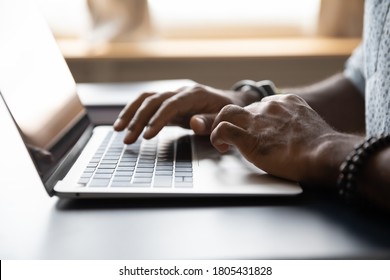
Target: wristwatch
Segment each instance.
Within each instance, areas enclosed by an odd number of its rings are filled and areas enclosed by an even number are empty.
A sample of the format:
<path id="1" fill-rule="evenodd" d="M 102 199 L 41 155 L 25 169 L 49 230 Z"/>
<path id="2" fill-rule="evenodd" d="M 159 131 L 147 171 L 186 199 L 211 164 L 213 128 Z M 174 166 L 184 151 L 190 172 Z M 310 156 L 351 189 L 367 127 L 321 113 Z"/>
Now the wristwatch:
<path id="1" fill-rule="evenodd" d="M 264 80 L 256 82 L 252 80 L 242 80 L 237 82 L 232 86 L 232 90 L 234 91 L 238 91 L 245 92 L 250 90 L 255 92 L 259 95 L 260 99 L 260 100 L 265 97 L 277 94 L 278 92 L 277 88 L 276 87 L 272 81 L 268 80 Z"/>

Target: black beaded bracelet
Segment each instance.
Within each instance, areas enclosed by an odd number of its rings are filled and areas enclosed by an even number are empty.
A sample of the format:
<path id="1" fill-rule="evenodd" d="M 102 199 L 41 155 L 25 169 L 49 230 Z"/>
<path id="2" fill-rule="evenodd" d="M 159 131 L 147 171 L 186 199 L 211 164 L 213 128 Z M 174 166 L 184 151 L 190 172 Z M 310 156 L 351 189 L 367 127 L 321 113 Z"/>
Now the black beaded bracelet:
<path id="1" fill-rule="evenodd" d="M 384 135 L 386 136 L 375 137 L 371 137 L 367 139 L 357 146 L 355 148 L 346 158 L 344 162 L 340 166 L 340 173 L 337 182 L 339 189 L 339 193 L 342 198 L 348 203 L 353 204 L 358 204 L 360 200 L 360 197 L 357 183 L 358 177 L 369 157 L 385 147 L 390 145 L 390 135 Z"/>

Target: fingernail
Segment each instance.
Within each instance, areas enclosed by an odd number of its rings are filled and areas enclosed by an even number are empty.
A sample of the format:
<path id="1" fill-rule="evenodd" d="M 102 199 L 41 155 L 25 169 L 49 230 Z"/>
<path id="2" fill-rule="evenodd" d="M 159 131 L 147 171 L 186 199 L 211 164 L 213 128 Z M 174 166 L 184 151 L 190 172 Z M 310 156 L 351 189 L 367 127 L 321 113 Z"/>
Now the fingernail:
<path id="1" fill-rule="evenodd" d="M 132 133 L 130 129 L 126 134 L 123 141 L 125 144 L 130 144 L 134 141 L 132 141 L 133 136 L 132 138 Z"/>
<path id="2" fill-rule="evenodd" d="M 199 127 L 200 132 L 204 132 L 206 129 L 206 123 L 204 119 L 200 117 L 195 117 L 195 119 L 197 123 L 198 129 Z"/>
<path id="3" fill-rule="evenodd" d="M 205 120 L 201 117 L 196 117 L 197 122 L 198 122 L 199 127 L 203 132 L 206 128 L 206 124 Z"/>
<path id="4" fill-rule="evenodd" d="M 149 138 L 150 136 L 151 130 L 152 130 L 151 126 L 147 126 L 145 129 L 143 136 L 146 138 Z"/>
<path id="5" fill-rule="evenodd" d="M 116 127 L 121 127 L 122 125 L 122 119 L 118 118 L 114 123 L 113 126 Z"/>

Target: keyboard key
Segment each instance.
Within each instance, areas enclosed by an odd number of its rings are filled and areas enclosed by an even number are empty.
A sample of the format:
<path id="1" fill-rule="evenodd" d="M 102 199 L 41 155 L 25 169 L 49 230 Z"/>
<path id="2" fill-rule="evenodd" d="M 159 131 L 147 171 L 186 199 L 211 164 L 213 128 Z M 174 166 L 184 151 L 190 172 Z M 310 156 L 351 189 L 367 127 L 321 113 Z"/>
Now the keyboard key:
<path id="1" fill-rule="evenodd" d="M 118 160 L 113 160 L 103 159 L 101 162 L 101 164 L 117 164 Z"/>
<path id="2" fill-rule="evenodd" d="M 89 173 L 93 173 L 95 170 L 95 168 L 87 168 L 89 167 L 85 168 L 84 172 Z"/>
<path id="3" fill-rule="evenodd" d="M 136 178 L 151 178 L 153 177 L 153 173 L 137 173 L 133 176 Z"/>
<path id="4" fill-rule="evenodd" d="M 156 167 L 156 171 L 173 171 L 173 166 L 171 165 L 172 166 L 166 165 L 168 166 L 163 166 L 157 165 Z"/>
<path id="5" fill-rule="evenodd" d="M 122 157 L 120 161 L 121 162 L 135 162 L 137 161 L 137 157 Z"/>
<path id="6" fill-rule="evenodd" d="M 162 176 L 155 176 L 154 181 L 154 187 L 171 187 L 172 185 L 172 177 Z"/>
<path id="7" fill-rule="evenodd" d="M 115 177 L 114 175 L 113 181 L 121 181 L 121 182 L 125 181 L 126 182 L 130 182 L 131 180 L 131 176 L 121 176 Z"/>
<path id="8" fill-rule="evenodd" d="M 188 182 L 186 183 L 191 182 L 192 184 L 193 180 L 193 177 L 175 177 L 175 182 L 179 182 L 177 183 L 184 182 Z"/>
<path id="9" fill-rule="evenodd" d="M 155 163 L 155 159 L 148 159 L 140 158 L 139 161 L 139 163 L 149 163 L 154 164 Z"/>
<path id="10" fill-rule="evenodd" d="M 86 178 L 90 178 L 93 174 L 93 172 L 83 172 L 81 176 L 82 177 Z"/>
<path id="11" fill-rule="evenodd" d="M 92 187 L 108 187 L 110 180 L 108 179 L 92 179 L 89 186 Z"/>
<path id="12" fill-rule="evenodd" d="M 120 177 L 131 177 L 133 174 L 133 172 L 129 171 L 117 171 L 115 174 L 115 176 Z"/>
<path id="13" fill-rule="evenodd" d="M 191 168 L 192 166 L 192 162 L 184 161 L 176 161 L 176 162 L 175 166 L 181 168 Z"/>
<path id="14" fill-rule="evenodd" d="M 134 178 L 133 182 L 134 184 L 143 183 L 151 183 L 152 179 L 153 178 Z"/>
<path id="15" fill-rule="evenodd" d="M 184 181 L 184 177 L 175 177 L 175 182 L 183 182 Z"/>
<path id="16" fill-rule="evenodd" d="M 116 165 L 114 164 L 100 164 L 99 167 L 99 169 L 115 169 Z"/>
<path id="17" fill-rule="evenodd" d="M 105 160 L 117 160 L 118 158 L 118 156 L 107 156 L 107 155 L 102 159 Z"/>
<path id="18" fill-rule="evenodd" d="M 186 167 L 176 167 L 175 170 L 177 172 L 192 172 L 192 168 Z"/>
<path id="19" fill-rule="evenodd" d="M 93 177 L 93 179 L 109 179 L 113 176 L 110 174 L 95 174 Z"/>
<path id="20" fill-rule="evenodd" d="M 180 177 L 191 177 L 193 176 L 192 172 L 175 172 L 175 176 Z"/>
<path id="21" fill-rule="evenodd" d="M 164 176 L 171 176 L 173 175 L 173 171 L 168 171 L 170 170 L 166 171 L 156 170 L 155 175 Z"/>
<path id="22" fill-rule="evenodd" d="M 173 166 L 173 162 L 172 160 L 168 161 L 162 161 L 158 160 L 156 165 L 159 166 Z"/>
<path id="23" fill-rule="evenodd" d="M 129 171 L 133 172 L 135 168 L 132 166 L 128 166 L 122 167 L 124 166 L 118 166 L 116 169 L 116 171 L 118 171 L 131 172 Z"/>
<path id="24" fill-rule="evenodd" d="M 154 170 L 153 168 L 147 168 L 141 167 L 137 167 L 136 172 L 137 173 L 150 173 L 152 174 Z"/>
<path id="25" fill-rule="evenodd" d="M 96 171 L 96 174 L 111 174 L 113 173 L 115 169 L 102 169 L 98 168 Z"/>
<path id="26" fill-rule="evenodd" d="M 178 188 L 192 188 L 193 186 L 194 185 L 190 182 L 175 182 L 175 187 Z"/>
<path id="27" fill-rule="evenodd" d="M 85 185 L 89 182 L 90 178 L 83 178 L 83 177 L 79 179 L 78 184 L 82 184 Z"/>
<path id="28" fill-rule="evenodd" d="M 138 156 L 139 152 L 139 147 L 134 147 L 132 148 L 125 148 L 124 155 L 134 156 Z"/>
<path id="29" fill-rule="evenodd" d="M 135 162 L 120 162 L 118 165 L 118 167 L 133 167 L 135 166 Z"/>
<path id="30" fill-rule="evenodd" d="M 185 183 L 186 182 L 191 182 L 192 184 L 193 180 L 193 177 L 183 177 Z"/>
<path id="31" fill-rule="evenodd" d="M 129 182 L 131 181 L 114 181 L 111 183 L 111 187 L 129 187 L 134 186 Z"/>
<path id="32" fill-rule="evenodd" d="M 152 163 L 139 163 L 138 166 L 138 168 L 154 168 L 154 164 Z"/>

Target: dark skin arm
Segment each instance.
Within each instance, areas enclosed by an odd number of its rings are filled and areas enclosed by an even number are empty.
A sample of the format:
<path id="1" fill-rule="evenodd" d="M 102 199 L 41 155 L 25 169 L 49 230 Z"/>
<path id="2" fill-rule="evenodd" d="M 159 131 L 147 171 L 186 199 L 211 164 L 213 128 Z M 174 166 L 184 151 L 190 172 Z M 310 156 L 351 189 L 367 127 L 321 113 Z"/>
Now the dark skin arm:
<path id="1" fill-rule="evenodd" d="M 301 88 L 284 90 L 284 92 L 295 94 L 303 98 L 326 122 L 338 131 L 364 135 L 365 129 L 364 99 L 362 95 L 356 88 L 344 75 L 340 73 L 330 77 L 320 82 L 310 86 Z"/>
<path id="2" fill-rule="evenodd" d="M 305 99 L 310 105 L 314 109 L 330 124 L 337 130 L 343 132 L 364 135 L 365 131 L 364 106 L 364 100 L 361 94 L 350 81 L 341 74 L 337 74 L 316 85 L 296 90 L 289 91 L 294 92 Z M 362 173 L 359 175 L 358 186 L 362 196 L 385 209 L 390 210 L 389 200 L 390 196 L 390 148 L 387 148 L 370 157 L 365 166 Z M 333 157 L 333 161 L 328 159 L 328 169 L 330 173 L 330 178 L 336 178 L 338 171 L 339 162 L 345 159 L 343 150 L 350 151 L 354 148 L 351 144 L 355 142 L 352 138 L 338 146 L 335 144 L 323 145 L 323 149 L 319 149 L 319 157 L 326 157 L 326 154 L 339 154 L 341 158 Z M 364 140 L 361 136 L 358 142 Z M 334 88 L 329 92 L 327 88 Z M 333 186 L 335 184 L 333 179 Z"/>

